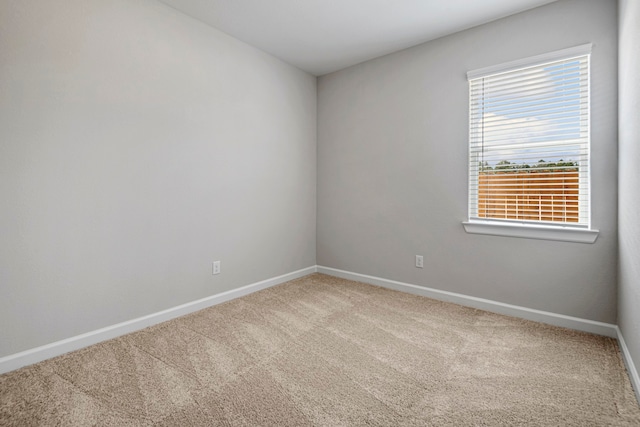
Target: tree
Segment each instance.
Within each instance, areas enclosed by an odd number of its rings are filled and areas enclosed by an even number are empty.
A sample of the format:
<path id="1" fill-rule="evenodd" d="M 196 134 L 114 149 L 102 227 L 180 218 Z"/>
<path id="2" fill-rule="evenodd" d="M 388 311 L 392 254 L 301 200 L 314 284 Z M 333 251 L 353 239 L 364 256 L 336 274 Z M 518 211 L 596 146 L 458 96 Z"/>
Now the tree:
<path id="1" fill-rule="evenodd" d="M 495 168 L 495 170 L 508 170 L 513 169 L 513 166 L 510 166 L 513 164 L 507 160 L 500 160 L 502 161 L 498 162 Z"/>
<path id="2" fill-rule="evenodd" d="M 486 160 L 485 162 L 479 162 L 479 168 L 481 172 L 494 170 L 493 169 Z"/>

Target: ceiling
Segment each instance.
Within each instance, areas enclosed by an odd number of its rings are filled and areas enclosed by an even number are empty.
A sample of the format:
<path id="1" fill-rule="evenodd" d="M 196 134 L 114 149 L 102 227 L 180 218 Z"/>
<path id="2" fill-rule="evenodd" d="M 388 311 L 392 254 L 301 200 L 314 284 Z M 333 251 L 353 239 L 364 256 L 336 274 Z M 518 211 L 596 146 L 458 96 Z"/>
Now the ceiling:
<path id="1" fill-rule="evenodd" d="M 549 3 L 556 0 L 159 0 L 166 4 L 314 75 L 321 75 L 481 24 Z"/>

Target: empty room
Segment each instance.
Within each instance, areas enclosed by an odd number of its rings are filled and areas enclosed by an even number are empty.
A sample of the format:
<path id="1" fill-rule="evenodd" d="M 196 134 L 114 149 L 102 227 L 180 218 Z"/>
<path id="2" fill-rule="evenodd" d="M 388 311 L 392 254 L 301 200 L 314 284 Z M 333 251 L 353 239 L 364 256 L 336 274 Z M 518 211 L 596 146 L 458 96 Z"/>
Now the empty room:
<path id="1" fill-rule="evenodd" d="M 635 219 L 640 207 L 640 3 L 635 0 L 57 0 L 0 0 L 0 426 L 513 426 L 640 426 L 640 223 Z"/>

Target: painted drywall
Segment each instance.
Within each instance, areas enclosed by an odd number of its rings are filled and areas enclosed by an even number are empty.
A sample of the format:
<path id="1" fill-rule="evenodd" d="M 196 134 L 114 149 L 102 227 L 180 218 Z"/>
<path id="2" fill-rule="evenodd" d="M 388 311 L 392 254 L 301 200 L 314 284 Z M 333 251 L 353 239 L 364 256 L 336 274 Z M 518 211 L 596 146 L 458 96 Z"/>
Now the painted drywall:
<path id="1" fill-rule="evenodd" d="M 636 368 L 640 367 L 640 226 L 637 216 L 640 211 L 640 132 L 640 63 L 640 2 L 633 0 L 621 0 L 619 4 L 619 256 L 618 311 L 618 323 Z"/>
<path id="2" fill-rule="evenodd" d="M 153 0 L 48 0 L 36 1 L 0 1 L 0 324 L 0 357 L 122 322 L 315 264 L 316 162 L 316 78 Z M 222 274 L 212 277 L 213 260 L 221 260 Z"/>
<path id="3" fill-rule="evenodd" d="M 617 173 L 617 1 L 563 0 L 320 77 L 318 83 L 318 190 L 317 259 L 319 265 L 596 321 L 616 322 Z M 467 71 L 579 45 L 593 42 L 591 82 L 592 121 L 592 224 L 601 232 L 595 244 L 585 244 L 466 234 L 461 224 L 467 217 L 468 95 Z M 415 254 L 424 255 L 424 269 L 415 268 Z"/>

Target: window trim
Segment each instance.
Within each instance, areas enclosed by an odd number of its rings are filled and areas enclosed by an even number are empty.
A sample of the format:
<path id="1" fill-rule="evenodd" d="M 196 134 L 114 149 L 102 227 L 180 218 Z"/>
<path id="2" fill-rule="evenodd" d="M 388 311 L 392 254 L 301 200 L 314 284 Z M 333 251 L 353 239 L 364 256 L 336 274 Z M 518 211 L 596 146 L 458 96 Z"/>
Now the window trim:
<path id="1" fill-rule="evenodd" d="M 511 71 L 515 69 L 528 67 L 543 63 L 566 59 L 572 57 L 590 54 L 592 50 L 592 43 L 582 45 L 525 58 L 520 59 L 478 69 L 467 72 L 467 79 L 471 80 L 495 74 Z"/>
<path id="2" fill-rule="evenodd" d="M 511 237 L 583 243 L 594 243 L 599 235 L 599 231 L 591 228 L 591 167 L 588 167 L 588 208 L 589 214 L 588 225 L 556 224 L 524 222 L 516 220 L 484 219 L 469 218 L 462 222 L 466 233 Z M 592 50 L 592 44 L 590 43 L 569 48 L 478 69 L 467 72 L 468 81 L 513 70 L 584 55 L 590 55 Z M 591 163 L 590 157 L 591 145 L 589 141 L 589 163 Z M 467 188 L 467 197 L 469 197 L 471 188 Z M 469 205 L 467 214 L 471 215 L 471 209 Z M 589 105 L 589 117 L 591 109 Z"/>
<path id="3" fill-rule="evenodd" d="M 476 234 L 533 239 L 569 242 L 593 244 L 599 235 L 599 230 L 584 228 L 573 226 L 561 226 L 542 224 L 535 224 L 515 222 L 506 222 L 469 220 L 462 223 L 466 232 L 470 234 Z"/>

